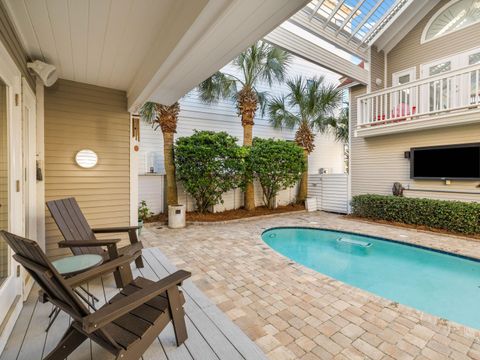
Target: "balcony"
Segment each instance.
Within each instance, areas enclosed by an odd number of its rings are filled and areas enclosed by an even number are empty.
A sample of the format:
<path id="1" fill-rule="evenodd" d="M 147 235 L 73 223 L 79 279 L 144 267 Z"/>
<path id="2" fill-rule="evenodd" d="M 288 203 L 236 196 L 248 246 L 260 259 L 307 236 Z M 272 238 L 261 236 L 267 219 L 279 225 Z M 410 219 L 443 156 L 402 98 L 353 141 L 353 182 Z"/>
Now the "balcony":
<path id="1" fill-rule="evenodd" d="M 357 117 L 356 135 L 365 137 L 432 128 L 467 124 L 480 121 L 480 63 L 452 71 L 447 72 L 368 94 L 357 98 Z"/>

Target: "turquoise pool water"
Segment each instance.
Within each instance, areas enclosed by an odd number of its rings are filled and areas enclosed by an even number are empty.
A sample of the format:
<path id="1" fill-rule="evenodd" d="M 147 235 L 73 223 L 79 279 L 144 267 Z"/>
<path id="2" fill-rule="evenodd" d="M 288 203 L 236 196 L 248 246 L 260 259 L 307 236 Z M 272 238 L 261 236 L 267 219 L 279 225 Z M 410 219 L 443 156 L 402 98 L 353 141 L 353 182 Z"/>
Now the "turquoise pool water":
<path id="1" fill-rule="evenodd" d="M 480 329 L 480 262 L 470 259 L 378 238 L 336 231 L 305 228 L 274 228 L 264 232 L 261 237 L 269 246 L 281 254 L 312 269 L 351 285 L 368 291 L 383 297 L 437 316 L 475 328 Z"/>

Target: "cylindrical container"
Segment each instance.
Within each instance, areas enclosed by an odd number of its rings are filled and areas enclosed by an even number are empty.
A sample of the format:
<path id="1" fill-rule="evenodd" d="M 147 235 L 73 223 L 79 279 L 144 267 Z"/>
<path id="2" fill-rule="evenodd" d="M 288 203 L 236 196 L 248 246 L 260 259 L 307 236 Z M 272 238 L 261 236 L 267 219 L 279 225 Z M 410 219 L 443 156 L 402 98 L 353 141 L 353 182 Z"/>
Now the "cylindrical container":
<path id="1" fill-rule="evenodd" d="M 186 225 L 186 209 L 185 205 L 169 205 L 168 208 L 168 227 L 173 229 L 184 228 Z"/>

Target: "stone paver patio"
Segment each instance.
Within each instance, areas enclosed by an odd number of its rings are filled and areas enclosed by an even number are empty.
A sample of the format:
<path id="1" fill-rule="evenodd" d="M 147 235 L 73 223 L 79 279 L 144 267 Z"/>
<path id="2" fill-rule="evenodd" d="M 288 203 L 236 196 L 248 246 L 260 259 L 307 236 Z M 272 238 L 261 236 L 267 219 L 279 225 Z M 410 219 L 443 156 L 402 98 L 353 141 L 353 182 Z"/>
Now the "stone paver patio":
<path id="1" fill-rule="evenodd" d="M 480 258 L 480 243 L 461 238 L 351 220 L 339 215 L 318 212 L 312 213 L 303 212 L 261 219 L 248 220 L 226 224 L 192 225 L 180 230 L 172 230 L 160 225 L 153 225 L 141 236 L 149 245 L 159 247 L 177 267 L 192 271 L 194 282 L 238 325 L 258 344 L 271 359 L 432 359 L 480 359 L 480 332 L 421 312 L 381 298 L 333 279 L 295 263 L 271 249 L 261 240 L 260 235 L 266 228 L 278 226 L 300 226 L 319 227 L 364 233 L 427 246 Z"/>

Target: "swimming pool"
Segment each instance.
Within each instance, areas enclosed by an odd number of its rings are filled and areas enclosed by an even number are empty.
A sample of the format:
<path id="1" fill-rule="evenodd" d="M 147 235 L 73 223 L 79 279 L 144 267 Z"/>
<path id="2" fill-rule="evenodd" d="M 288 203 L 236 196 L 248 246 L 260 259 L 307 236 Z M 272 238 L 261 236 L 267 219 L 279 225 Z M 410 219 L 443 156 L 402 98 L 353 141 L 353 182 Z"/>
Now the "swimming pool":
<path id="1" fill-rule="evenodd" d="M 275 228 L 264 231 L 261 238 L 272 248 L 281 254 L 312 269 L 353 286 L 363 289 L 393 301 L 410 306 L 425 312 L 475 328 L 480 329 L 480 262 L 472 259 L 379 238 L 337 231 L 307 228 Z"/>

